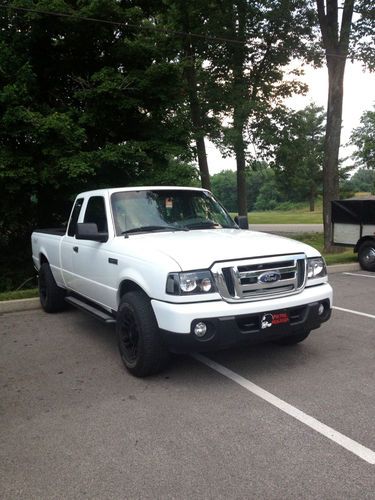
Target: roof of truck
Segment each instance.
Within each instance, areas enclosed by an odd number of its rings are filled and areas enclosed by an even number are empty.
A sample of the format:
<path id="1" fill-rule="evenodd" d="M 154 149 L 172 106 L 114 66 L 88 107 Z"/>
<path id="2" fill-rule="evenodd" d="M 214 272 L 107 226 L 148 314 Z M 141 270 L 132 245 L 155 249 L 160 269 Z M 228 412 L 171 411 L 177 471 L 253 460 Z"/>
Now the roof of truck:
<path id="1" fill-rule="evenodd" d="M 128 187 L 106 188 L 100 189 L 83 192 L 79 194 L 79 196 L 86 195 L 101 195 L 108 194 L 110 195 L 117 192 L 136 191 L 141 191 L 164 190 L 183 190 L 200 191 L 204 191 L 209 192 L 208 190 L 196 187 L 174 186 L 137 186 L 133 187 Z"/>

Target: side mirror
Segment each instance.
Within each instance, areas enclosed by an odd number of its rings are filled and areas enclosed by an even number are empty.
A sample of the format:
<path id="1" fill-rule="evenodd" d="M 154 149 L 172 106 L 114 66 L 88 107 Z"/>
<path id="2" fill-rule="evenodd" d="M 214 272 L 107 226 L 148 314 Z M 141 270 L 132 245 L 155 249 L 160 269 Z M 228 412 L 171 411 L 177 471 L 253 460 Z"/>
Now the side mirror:
<path id="1" fill-rule="evenodd" d="M 98 232 L 98 228 L 96 223 L 77 223 L 76 228 L 76 239 L 84 240 L 88 240 L 100 242 L 106 242 L 108 239 L 108 232 Z"/>
<path id="2" fill-rule="evenodd" d="M 249 229 L 249 225 L 247 216 L 235 216 L 234 221 L 235 219 L 236 224 L 241 228 L 239 229 L 244 229 L 248 230 Z"/>

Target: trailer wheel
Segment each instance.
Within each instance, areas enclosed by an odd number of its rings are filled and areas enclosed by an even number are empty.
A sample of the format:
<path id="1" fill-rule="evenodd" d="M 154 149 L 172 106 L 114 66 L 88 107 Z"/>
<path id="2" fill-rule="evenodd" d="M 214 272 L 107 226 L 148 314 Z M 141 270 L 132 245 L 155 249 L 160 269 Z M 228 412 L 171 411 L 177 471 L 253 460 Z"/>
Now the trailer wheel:
<path id="1" fill-rule="evenodd" d="M 160 372 L 166 365 L 169 358 L 169 354 L 161 339 L 156 319 L 149 299 L 144 293 L 137 291 L 133 291 L 127 293 L 122 297 L 117 314 L 116 321 L 116 328 L 118 339 L 118 344 L 121 357 L 125 366 L 130 373 L 138 377 L 143 377 Z"/>
<path id="2" fill-rule="evenodd" d="M 375 241 L 366 241 L 362 243 L 358 251 L 358 258 L 361 268 L 368 271 L 375 271 Z"/>
<path id="3" fill-rule="evenodd" d="M 309 336 L 310 332 L 311 331 L 306 331 L 302 330 L 304 331 L 300 331 L 295 334 L 287 336 L 283 338 L 273 341 L 275 344 L 283 346 L 293 345 L 303 341 L 304 340 Z"/>
<path id="4" fill-rule="evenodd" d="M 39 290 L 40 302 L 44 311 L 51 313 L 58 312 L 66 308 L 65 295 L 65 290 L 59 287 L 56 283 L 51 270 L 49 264 L 45 262 L 41 266 L 39 272 L 39 277 L 38 284 Z"/>

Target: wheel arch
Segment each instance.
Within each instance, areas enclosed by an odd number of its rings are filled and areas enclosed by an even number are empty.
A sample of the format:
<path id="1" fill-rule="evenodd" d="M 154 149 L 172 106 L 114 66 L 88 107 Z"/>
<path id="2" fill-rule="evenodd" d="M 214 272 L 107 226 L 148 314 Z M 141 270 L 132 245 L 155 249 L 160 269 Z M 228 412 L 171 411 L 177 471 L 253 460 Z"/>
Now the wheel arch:
<path id="1" fill-rule="evenodd" d="M 39 256 L 40 265 L 44 264 L 45 263 L 49 263 L 48 259 L 45 254 L 41 252 Z"/>
<path id="2" fill-rule="evenodd" d="M 119 304 L 121 299 L 125 293 L 129 292 L 134 291 L 142 292 L 145 296 L 149 297 L 149 296 L 142 286 L 141 286 L 136 282 L 131 279 L 127 278 L 122 280 L 118 288 L 117 300 L 117 304 Z"/>

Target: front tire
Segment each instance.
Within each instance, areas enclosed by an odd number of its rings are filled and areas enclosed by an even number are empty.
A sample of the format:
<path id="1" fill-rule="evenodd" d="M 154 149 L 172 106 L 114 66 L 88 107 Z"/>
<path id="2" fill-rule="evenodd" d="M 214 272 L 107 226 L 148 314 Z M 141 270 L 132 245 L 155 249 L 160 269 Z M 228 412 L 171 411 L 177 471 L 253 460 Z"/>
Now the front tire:
<path id="1" fill-rule="evenodd" d="M 53 313 L 61 311 L 66 308 L 65 295 L 65 290 L 57 286 L 54 278 L 52 272 L 48 263 L 43 263 L 40 268 L 39 273 L 39 278 L 38 282 L 40 302 L 44 311 L 49 313 Z"/>
<path id="2" fill-rule="evenodd" d="M 311 331 L 302 331 L 295 334 L 287 336 L 287 337 L 276 340 L 272 343 L 274 343 L 278 345 L 285 346 L 294 345 L 305 340 L 309 335 Z"/>
<path id="3" fill-rule="evenodd" d="M 135 291 L 126 293 L 121 300 L 117 314 L 116 323 L 119 350 L 123 363 L 129 372 L 138 377 L 143 377 L 160 372 L 166 365 L 168 361 L 169 354 L 161 339 L 157 323 L 149 298 L 142 292 Z"/>
<path id="4" fill-rule="evenodd" d="M 365 241 L 360 247 L 358 253 L 358 258 L 360 265 L 363 270 L 371 271 L 375 271 L 375 241 Z"/>

